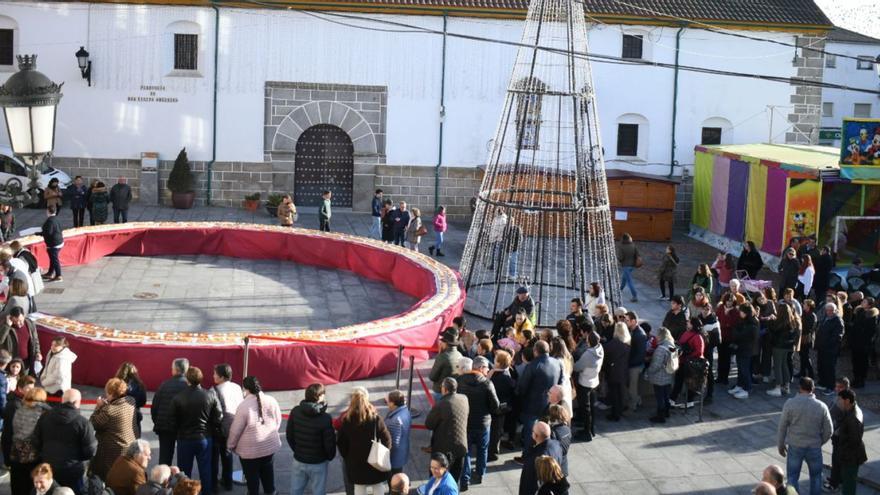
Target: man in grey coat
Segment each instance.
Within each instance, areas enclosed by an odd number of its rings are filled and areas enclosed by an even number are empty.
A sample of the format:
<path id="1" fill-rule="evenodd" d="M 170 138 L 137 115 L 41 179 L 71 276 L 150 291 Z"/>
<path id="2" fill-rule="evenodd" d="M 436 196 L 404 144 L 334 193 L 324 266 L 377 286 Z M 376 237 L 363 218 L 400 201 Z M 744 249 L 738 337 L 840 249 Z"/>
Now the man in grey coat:
<path id="1" fill-rule="evenodd" d="M 432 431 L 431 454 L 442 453 L 450 460 L 449 472 L 457 482 L 461 479 L 464 457 L 467 453 L 467 427 L 469 412 L 469 406 L 467 398 L 463 395 L 457 393 L 458 384 L 455 378 L 447 377 L 442 382 L 441 388 L 443 396 L 435 404 L 429 413 L 425 421 L 425 426 Z"/>
<path id="2" fill-rule="evenodd" d="M 129 206 L 132 199 L 132 193 L 131 188 L 126 182 L 126 177 L 119 177 L 117 183 L 111 189 L 109 194 L 114 216 L 114 223 L 123 223 L 127 223 Z"/>
<path id="3" fill-rule="evenodd" d="M 799 490 L 799 478 L 803 462 L 806 460 L 810 476 L 810 495 L 820 495 L 822 491 L 822 472 L 823 466 L 822 447 L 831 437 L 833 431 L 831 415 L 826 405 L 815 398 L 813 380 L 807 377 L 800 378 L 800 390 L 797 396 L 786 401 L 783 409 L 778 431 L 778 448 L 780 455 L 787 458 L 787 472 L 788 484 Z"/>

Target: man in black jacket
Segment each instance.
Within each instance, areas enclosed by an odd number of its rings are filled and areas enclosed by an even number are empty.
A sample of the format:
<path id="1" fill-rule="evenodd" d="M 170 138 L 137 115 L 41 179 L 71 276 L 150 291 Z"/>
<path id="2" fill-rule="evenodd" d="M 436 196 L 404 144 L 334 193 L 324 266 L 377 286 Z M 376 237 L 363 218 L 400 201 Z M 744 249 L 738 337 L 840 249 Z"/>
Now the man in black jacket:
<path id="1" fill-rule="evenodd" d="M 190 366 L 187 358 L 178 358 L 173 361 L 172 368 L 172 377 L 162 383 L 154 396 L 151 411 L 151 416 L 154 426 L 153 430 L 159 438 L 159 464 L 172 465 L 177 435 L 174 419 L 172 402 L 176 395 L 188 387 L 184 376 Z"/>
<path id="2" fill-rule="evenodd" d="M 129 206 L 132 199 L 132 194 L 130 186 L 126 182 L 126 177 L 119 177 L 117 183 L 111 189 L 109 194 L 114 216 L 114 223 L 120 223 L 120 218 L 122 223 L 127 223 Z"/>
<path id="3" fill-rule="evenodd" d="M 819 385 L 825 389 L 825 395 L 835 395 L 833 390 L 837 374 L 836 367 L 843 337 L 845 332 L 843 321 L 840 316 L 838 306 L 832 303 L 827 303 L 824 309 L 826 317 L 817 331 L 815 347 L 817 350 Z"/>
<path id="4" fill-rule="evenodd" d="M 468 358 L 463 358 L 459 361 L 461 369 L 471 368 L 471 372 L 457 376 L 458 386 L 458 392 L 467 398 L 469 407 L 467 426 L 468 451 L 465 455 L 460 489 L 465 490 L 471 483 L 475 485 L 481 484 L 486 468 L 490 435 L 491 415 L 498 412 L 500 405 L 493 383 L 488 380 L 489 364 L 485 357 L 478 356 L 472 360 Z M 476 457 L 476 469 L 472 478 L 471 473 L 471 461 Z"/>
<path id="5" fill-rule="evenodd" d="M 42 461 L 51 464 L 54 478 L 59 485 L 71 488 L 76 495 L 80 495 L 83 488 L 83 476 L 85 472 L 85 462 L 91 459 L 96 453 L 97 443 L 94 430 L 90 422 L 80 414 L 81 393 L 75 389 L 69 389 L 63 393 L 61 406 L 52 409 L 39 418 L 33 434 L 34 444 L 41 455 Z"/>
<path id="6" fill-rule="evenodd" d="M 189 367 L 185 374 L 187 387 L 175 396 L 172 402 L 173 418 L 177 434 L 178 466 L 188 477 L 192 477 L 193 459 L 197 459 L 199 474 L 203 493 L 209 494 L 213 493 L 212 488 L 213 475 L 211 465 L 212 439 L 219 434 L 223 415 L 216 394 L 201 387 L 203 376 L 202 371 L 196 367 Z"/>
<path id="7" fill-rule="evenodd" d="M 49 206 L 47 209 L 47 218 L 42 227 L 42 236 L 47 247 L 47 252 L 50 262 L 49 270 L 43 276 L 44 279 L 50 282 L 58 281 L 62 281 L 61 265 L 59 259 L 60 250 L 63 246 L 63 229 L 57 216 L 57 210 L 55 206 Z"/>
<path id="8" fill-rule="evenodd" d="M 838 393 L 838 406 L 844 412 L 834 433 L 838 438 L 835 449 L 840 448 L 840 457 L 842 488 L 843 494 L 855 493 L 857 484 L 859 466 L 867 461 L 866 451 L 863 439 L 864 429 L 864 418 L 861 410 L 856 403 L 856 393 L 851 390 L 844 390 Z"/>
<path id="9" fill-rule="evenodd" d="M 301 495 L 308 489 L 311 493 L 318 494 L 325 493 L 329 461 L 335 457 L 336 449 L 336 438 L 331 416 L 326 412 L 325 389 L 321 383 L 310 384 L 305 393 L 305 399 L 292 409 L 286 428 L 286 438 L 294 454 L 292 473 L 292 495 Z"/>
<path id="10" fill-rule="evenodd" d="M 531 439 L 534 443 L 529 452 L 523 459 L 523 467 L 521 473 L 518 491 L 519 495 L 533 495 L 539 490 L 537 471 L 535 464 L 537 458 L 545 455 L 554 458 L 559 465 L 563 466 L 563 454 L 562 449 L 558 441 L 551 439 L 551 431 L 550 426 L 546 423 L 540 421 L 533 424 L 531 431 Z"/>

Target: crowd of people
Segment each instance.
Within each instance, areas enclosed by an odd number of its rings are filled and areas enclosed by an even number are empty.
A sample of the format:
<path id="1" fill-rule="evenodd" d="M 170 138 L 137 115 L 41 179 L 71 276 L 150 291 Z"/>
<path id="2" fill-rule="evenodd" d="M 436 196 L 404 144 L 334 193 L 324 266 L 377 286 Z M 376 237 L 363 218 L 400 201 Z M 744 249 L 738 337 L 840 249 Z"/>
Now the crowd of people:
<path id="1" fill-rule="evenodd" d="M 685 292 L 675 292 L 679 256 L 670 245 L 658 269 L 661 298 L 670 302 L 663 322 L 649 322 L 623 306 L 612 307 L 600 283 L 592 283 L 586 296 L 571 298 L 570 312 L 551 329 L 534 328 L 535 303 L 526 286 L 519 287 L 511 303 L 496 314 L 491 329 L 471 330 L 462 316 L 438 336 L 438 350 L 430 374 L 434 399 L 424 424 L 432 433 L 424 465 L 432 475 L 417 491 L 425 495 L 450 495 L 481 484 L 489 465 L 507 450 L 521 466 L 519 493 L 568 495 L 569 449 L 574 442 L 590 442 L 606 422 L 617 422 L 654 400 L 649 421 L 656 426 L 666 423 L 674 409 L 712 402 L 716 386 L 745 401 L 761 386 L 769 397 L 786 397 L 777 437 L 779 453 L 787 458 L 785 469 L 770 465 L 754 493 L 790 493 L 798 488 L 802 463 L 807 463 L 811 495 L 826 490 L 853 494 L 859 466 L 866 461 L 863 417 L 853 389 L 863 388 L 876 358 L 879 313 L 877 301 L 862 293 L 830 290 L 830 253 L 809 243 L 787 249 L 779 266 L 781 285 L 749 293 L 738 276 L 756 277 L 764 263 L 754 245 L 747 242 L 738 259 L 721 252 L 712 264 L 701 264 Z M 212 493 L 231 488 L 234 457 L 239 458 L 250 494 L 276 492 L 274 456 L 282 447 L 282 415 L 277 401 L 263 392 L 258 378 L 249 375 L 236 385 L 230 365 L 215 365 L 210 389 L 201 370 L 182 358 L 172 362 L 171 377 L 156 390 L 150 412 L 159 445 L 158 464 L 147 472 L 153 454 L 140 429 L 147 392 L 134 364 L 125 362 L 107 383 L 88 421 L 80 412 L 81 395 L 70 383 L 76 356 L 59 336 L 43 354 L 29 313 L 35 311 L 38 283 L 62 279 L 58 254 L 64 243 L 55 205 L 49 205 L 43 231 L 50 258 L 49 272 L 41 275 L 32 254 L 15 242 L 0 250 L 0 262 L 9 281 L 0 324 L 0 387 L 2 412 L 2 459 L 9 468 L 13 495 L 59 493 L 65 487 L 80 495 L 97 483 L 120 495 Z M 347 494 L 408 493 L 411 488 L 407 473 L 412 419 L 404 393 L 395 390 L 383 397 L 388 413 L 380 414 L 366 389 L 354 388 L 347 408 L 335 418 L 328 413 L 325 386 L 315 383 L 306 389 L 303 401 L 291 410 L 284 435 L 293 455 L 290 493 L 325 493 L 330 461 L 340 455 Z M 427 229 L 418 210 L 401 202 L 396 206 L 375 191 L 371 236 L 416 250 Z M 620 291 L 629 288 L 632 302 L 638 300 L 632 273 L 645 264 L 632 238 L 625 234 L 617 252 L 623 276 Z M 508 245 L 511 222 L 501 219 L 491 263 L 503 253 L 516 254 Z M 441 257 L 446 224 L 442 209 L 432 222 L 436 237 L 428 252 Z M 831 477 L 823 481 L 821 447 L 830 440 L 833 448 Z M 852 381 L 839 375 L 838 359 L 848 347 L 852 362 Z M 292 225 L 297 211 L 288 196 L 279 208 L 279 218 Z M 330 191 L 320 209 L 320 228 L 330 230 Z M 869 281 L 880 275 L 880 267 L 855 275 Z M 832 401 L 830 406 L 815 397 L 818 390 Z M 389 451 L 386 459 L 376 453 L 380 445 Z M 198 465 L 199 481 L 189 480 Z"/>

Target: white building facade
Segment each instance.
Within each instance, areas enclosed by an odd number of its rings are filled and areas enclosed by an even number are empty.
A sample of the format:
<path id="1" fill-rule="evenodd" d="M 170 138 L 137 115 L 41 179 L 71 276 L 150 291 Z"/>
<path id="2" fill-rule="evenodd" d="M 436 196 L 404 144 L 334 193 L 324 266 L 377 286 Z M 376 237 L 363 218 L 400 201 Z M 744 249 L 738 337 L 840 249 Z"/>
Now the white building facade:
<path id="1" fill-rule="evenodd" d="M 162 174 L 184 146 L 197 173 L 200 201 L 237 206 L 248 192 L 294 192 L 297 204 L 311 204 L 320 188 L 340 189 L 340 205 L 365 211 L 376 187 L 429 210 L 437 200 L 454 215 L 467 215 L 499 119 L 517 46 L 463 39 L 458 34 L 518 43 L 523 25 L 521 19 L 444 15 L 440 11 L 348 12 L 345 17 L 310 11 L 123 4 L 0 2 L 0 82 L 17 69 L 7 54 L 38 54 L 38 69 L 57 82 L 65 82 L 59 110 L 53 163 L 72 174 L 108 179 L 125 175 L 137 191 L 141 152 L 159 152 Z M 769 39 L 795 44 L 824 33 L 822 23 L 743 28 L 750 40 L 702 29 L 699 24 L 679 28 L 656 20 L 612 24 L 606 17 L 590 16 L 589 45 L 580 51 L 675 65 L 677 51 L 679 70 L 636 64 L 592 63 L 607 167 L 678 177 L 693 161 L 694 145 L 790 141 L 791 124 L 798 121 L 793 104 L 814 96 L 790 84 L 691 72 L 686 66 L 793 78 L 801 70 L 792 61 L 795 49 L 758 40 Z M 92 62 L 91 87 L 81 77 L 73 53 L 85 46 Z"/>
<path id="2" fill-rule="evenodd" d="M 824 77 L 826 82 L 860 88 L 880 90 L 880 78 L 875 68 L 875 61 L 880 54 L 880 40 L 840 28 L 836 28 L 829 32 L 826 42 L 826 49 L 829 53 L 825 59 Z M 841 127 L 843 118 L 880 118 L 880 97 L 866 93 L 825 88 L 822 92 L 820 143 L 839 147 Z"/>

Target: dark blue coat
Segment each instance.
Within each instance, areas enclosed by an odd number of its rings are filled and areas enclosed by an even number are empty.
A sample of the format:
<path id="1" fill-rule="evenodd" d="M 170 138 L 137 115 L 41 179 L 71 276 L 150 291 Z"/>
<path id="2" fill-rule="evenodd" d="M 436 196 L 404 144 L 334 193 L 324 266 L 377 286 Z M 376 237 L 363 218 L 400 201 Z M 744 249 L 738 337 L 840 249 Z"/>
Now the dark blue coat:
<path id="1" fill-rule="evenodd" d="M 537 418 L 548 405 L 548 391 L 554 385 L 561 385 L 563 378 L 562 363 L 558 360 L 544 355 L 537 357 L 526 366 L 517 384 L 517 395 L 522 406 L 521 415 L 525 417 Z"/>
<path id="2" fill-rule="evenodd" d="M 519 495 L 534 495 L 538 489 L 538 479 L 535 464 L 535 460 L 539 457 L 545 455 L 551 456 L 562 466 L 564 457 L 562 449 L 558 441 L 549 438 L 547 441 L 535 446 L 530 450 L 529 454 L 524 457 L 519 486 Z"/>
<path id="3" fill-rule="evenodd" d="M 71 184 L 68 188 L 70 199 L 70 205 L 72 209 L 82 209 L 86 208 L 86 202 L 87 188 L 84 184 L 78 187 L 74 184 Z"/>
<path id="4" fill-rule="evenodd" d="M 816 337 L 816 349 L 820 352 L 828 352 L 834 354 L 839 353 L 842 339 L 844 334 L 844 325 L 842 319 L 836 315 L 825 319 L 819 328 Z"/>

